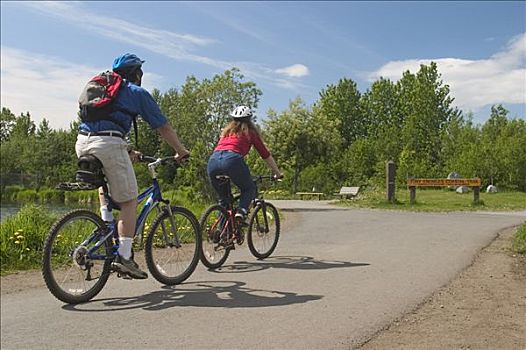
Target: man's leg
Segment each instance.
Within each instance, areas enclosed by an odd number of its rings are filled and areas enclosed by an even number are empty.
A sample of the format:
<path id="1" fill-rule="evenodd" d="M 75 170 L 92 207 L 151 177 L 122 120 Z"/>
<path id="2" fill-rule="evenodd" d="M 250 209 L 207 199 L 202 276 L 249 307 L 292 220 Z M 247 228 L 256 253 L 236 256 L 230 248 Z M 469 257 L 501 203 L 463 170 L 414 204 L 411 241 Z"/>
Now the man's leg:
<path id="1" fill-rule="evenodd" d="M 118 254 L 126 259 L 130 259 L 132 250 L 132 245 L 135 232 L 136 218 L 136 214 L 137 200 L 134 199 L 130 201 L 119 204 L 121 208 L 120 215 L 118 223 L 118 229 L 120 242 Z"/>
<path id="2" fill-rule="evenodd" d="M 148 277 L 147 273 L 141 270 L 132 257 L 132 248 L 135 231 L 136 210 L 137 202 L 134 198 L 134 200 L 118 203 L 121 208 L 118 224 L 119 240 L 118 256 L 114 264 L 115 267 L 119 272 L 127 274 L 132 277 L 138 279 L 144 279 Z"/>

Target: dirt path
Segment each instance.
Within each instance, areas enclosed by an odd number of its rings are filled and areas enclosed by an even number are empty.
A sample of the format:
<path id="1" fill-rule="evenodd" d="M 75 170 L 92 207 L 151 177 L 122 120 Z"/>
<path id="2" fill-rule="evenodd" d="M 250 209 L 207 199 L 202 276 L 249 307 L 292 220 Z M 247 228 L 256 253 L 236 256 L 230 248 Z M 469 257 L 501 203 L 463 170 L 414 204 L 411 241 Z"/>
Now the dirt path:
<path id="1" fill-rule="evenodd" d="M 526 350 L 526 257 L 515 254 L 510 251 L 511 239 L 515 230 L 509 229 L 502 232 L 497 239 L 480 253 L 472 265 L 447 286 L 439 290 L 416 310 L 394 323 L 360 348 L 361 350 L 378 349 L 494 349 L 505 350 L 509 349 Z"/>

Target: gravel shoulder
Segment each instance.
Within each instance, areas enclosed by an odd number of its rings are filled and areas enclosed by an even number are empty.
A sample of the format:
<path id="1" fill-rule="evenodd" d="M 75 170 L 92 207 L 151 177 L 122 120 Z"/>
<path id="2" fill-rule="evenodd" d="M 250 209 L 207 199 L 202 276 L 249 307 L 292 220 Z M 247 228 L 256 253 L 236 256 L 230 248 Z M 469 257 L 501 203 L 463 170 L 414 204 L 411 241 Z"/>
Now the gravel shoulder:
<path id="1" fill-rule="evenodd" d="M 404 316 L 379 333 L 360 348 L 364 350 L 377 349 L 508 349 L 526 350 L 526 257 L 513 253 L 510 249 L 512 238 L 517 229 L 508 229 L 501 232 L 496 239 L 479 253 L 472 265 L 465 270 L 449 284 L 438 291 L 411 313 Z"/>

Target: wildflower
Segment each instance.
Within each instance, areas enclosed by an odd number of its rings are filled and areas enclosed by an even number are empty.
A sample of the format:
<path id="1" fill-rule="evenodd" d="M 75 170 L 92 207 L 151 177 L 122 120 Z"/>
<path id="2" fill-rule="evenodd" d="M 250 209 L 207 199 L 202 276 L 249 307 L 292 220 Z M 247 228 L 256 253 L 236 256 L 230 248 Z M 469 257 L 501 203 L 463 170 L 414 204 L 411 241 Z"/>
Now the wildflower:
<path id="1" fill-rule="evenodd" d="M 30 251 L 30 249 L 28 248 L 26 248 L 26 251 Z"/>
<path id="2" fill-rule="evenodd" d="M 17 239 L 21 240 L 25 237 L 21 235 L 20 235 L 16 237 L 18 238 Z"/>
<path id="3" fill-rule="evenodd" d="M 17 240 L 13 243 L 17 244 L 20 244 L 20 241 Z"/>
<path id="4" fill-rule="evenodd" d="M 19 233 L 23 233 L 24 232 L 23 229 L 19 229 L 15 232 Z"/>

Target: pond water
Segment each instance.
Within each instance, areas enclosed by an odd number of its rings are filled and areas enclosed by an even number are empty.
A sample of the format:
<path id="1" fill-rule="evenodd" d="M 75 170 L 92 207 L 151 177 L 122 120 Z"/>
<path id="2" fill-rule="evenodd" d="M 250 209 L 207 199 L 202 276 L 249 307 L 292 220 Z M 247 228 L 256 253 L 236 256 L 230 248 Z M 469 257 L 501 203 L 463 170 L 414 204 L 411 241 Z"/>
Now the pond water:
<path id="1" fill-rule="evenodd" d="M 2 221 L 6 218 L 15 214 L 20 210 L 23 205 L 15 203 L 4 203 L 2 202 L 0 206 L 0 221 Z M 76 208 L 58 204 L 45 204 L 44 207 L 49 210 L 60 214 L 64 213 Z"/>

